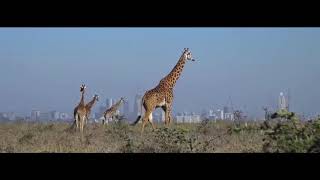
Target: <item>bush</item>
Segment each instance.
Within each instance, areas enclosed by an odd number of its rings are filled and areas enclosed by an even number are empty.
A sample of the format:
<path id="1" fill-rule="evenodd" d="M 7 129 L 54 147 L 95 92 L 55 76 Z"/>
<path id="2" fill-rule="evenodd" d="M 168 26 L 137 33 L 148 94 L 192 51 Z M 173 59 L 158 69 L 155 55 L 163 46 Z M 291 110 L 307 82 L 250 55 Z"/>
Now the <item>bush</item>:
<path id="1" fill-rule="evenodd" d="M 162 128 L 155 129 L 154 134 L 154 142 L 158 145 L 155 147 L 159 147 L 160 152 L 173 152 L 171 153 L 180 152 L 190 152 L 191 150 L 190 146 L 189 145 L 189 139 L 186 135 L 187 130 L 180 128 L 179 129 L 173 128 L 162 127 Z"/>
<path id="2" fill-rule="evenodd" d="M 267 137 L 265 140 L 265 143 L 263 149 L 264 152 L 276 152 L 285 153 L 289 152 L 294 153 L 302 153 L 311 152 L 313 148 L 313 150 L 320 149 L 316 145 L 320 136 L 320 118 L 310 122 L 301 122 L 295 115 L 289 114 L 284 112 L 280 112 L 282 113 L 279 117 L 284 119 L 284 121 L 278 122 L 270 131 L 266 133 Z"/>

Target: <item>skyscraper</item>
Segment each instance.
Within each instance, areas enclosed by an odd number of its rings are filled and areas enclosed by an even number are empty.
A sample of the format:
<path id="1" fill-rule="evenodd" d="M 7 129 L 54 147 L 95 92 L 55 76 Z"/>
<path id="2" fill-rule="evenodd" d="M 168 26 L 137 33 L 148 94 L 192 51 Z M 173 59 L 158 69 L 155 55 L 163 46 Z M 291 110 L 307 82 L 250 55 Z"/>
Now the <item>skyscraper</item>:
<path id="1" fill-rule="evenodd" d="M 31 115 L 31 119 L 32 121 L 36 121 L 39 120 L 40 115 L 40 111 L 36 110 L 32 110 Z"/>
<path id="2" fill-rule="evenodd" d="M 219 119 L 224 120 L 225 114 L 224 116 L 224 111 L 219 109 L 218 108 L 217 112 Z"/>
<path id="3" fill-rule="evenodd" d="M 279 109 L 282 110 L 287 110 L 287 104 L 286 99 L 283 92 L 280 92 L 279 101 Z"/>

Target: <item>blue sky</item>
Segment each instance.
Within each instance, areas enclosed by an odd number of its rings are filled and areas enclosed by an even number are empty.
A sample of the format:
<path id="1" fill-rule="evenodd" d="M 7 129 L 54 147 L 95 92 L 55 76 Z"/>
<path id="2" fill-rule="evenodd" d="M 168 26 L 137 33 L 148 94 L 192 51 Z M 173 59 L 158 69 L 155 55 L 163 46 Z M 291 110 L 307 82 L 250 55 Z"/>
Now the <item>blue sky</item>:
<path id="1" fill-rule="evenodd" d="M 227 104 L 230 96 L 235 109 L 240 108 L 254 115 L 259 116 L 263 115 L 262 106 L 276 107 L 279 93 L 290 88 L 291 98 L 291 110 L 312 115 L 320 111 L 319 105 L 320 99 L 320 86 L 317 82 L 320 77 L 320 28 L 315 28 L 0 28 L 0 81 L 1 85 L 0 98 L 0 112 L 13 111 L 28 115 L 32 109 L 38 109 L 43 111 L 52 110 L 71 112 L 79 100 L 79 87 L 82 82 L 88 85 L 87 100 L 91 99 L 94 93 L 99 93 L 101 100 L 96 107 L 105 103 L 105 99 L 109 97 L 118 98 L 125 95 L 132 103 L 135 94 L 140 93 L 152 88 L 173 68 L 181 54 L 183 48 L 188 47 L 198 61 L 187 63 L 175 88 L 174 112 L 191 111 L 199 112 L 205 108 L 220 107 Z"/>

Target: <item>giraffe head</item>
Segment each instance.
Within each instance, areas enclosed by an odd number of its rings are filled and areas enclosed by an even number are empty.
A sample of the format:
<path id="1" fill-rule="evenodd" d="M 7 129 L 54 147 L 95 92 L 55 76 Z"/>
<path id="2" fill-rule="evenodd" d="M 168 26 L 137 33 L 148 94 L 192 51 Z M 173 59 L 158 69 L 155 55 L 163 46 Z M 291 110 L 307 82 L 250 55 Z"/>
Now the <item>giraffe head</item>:
<path id="1" fill-rule="evenodd" d="M 99 97 L 96 93 L 93 98 L 97 101 L 99 101 Z"/>
<path id="2" fill-rule="evenodd" d="M 123 97 L 121 97 L 120 100 L 122 103 L 126 102 L 126 99 Z"/>
<path id="3" fill-rule="evenodd" d="M 82 84 L 80 87 L 80 92 L 83 92 L 84 91 L 86 87 L 85 84 Z"/>
<path id="4" fill-rule="evenodd" d="M 195 61 L 195 59 L 193 59 L 191 51 L 190 52 L 189 48 L 184 48 L 184 52 L 183 53 L 186 59 L 188 60 Z"/>

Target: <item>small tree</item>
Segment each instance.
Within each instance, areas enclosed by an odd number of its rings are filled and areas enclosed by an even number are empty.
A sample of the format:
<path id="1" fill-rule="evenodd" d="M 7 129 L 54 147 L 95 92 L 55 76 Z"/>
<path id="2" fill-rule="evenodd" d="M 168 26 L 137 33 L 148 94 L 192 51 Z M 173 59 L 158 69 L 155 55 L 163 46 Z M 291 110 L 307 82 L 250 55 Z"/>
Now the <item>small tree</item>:
<path id="1" fill-rule="evenodd" d="M 280 110 L 273 114 L 271 118 L 277 118 L 281 120 L 273 127 L 271 132 L 267 132 L 267 138 L 265 139 L 264 150 L 266 152 L 310 152 L 312 148 L 316 149 L 315 145 L 320 136 L 320 119 L 306 123 L 299 120 L 299 118 L 293 112 L 289 112 L 285 110 Z"/>

